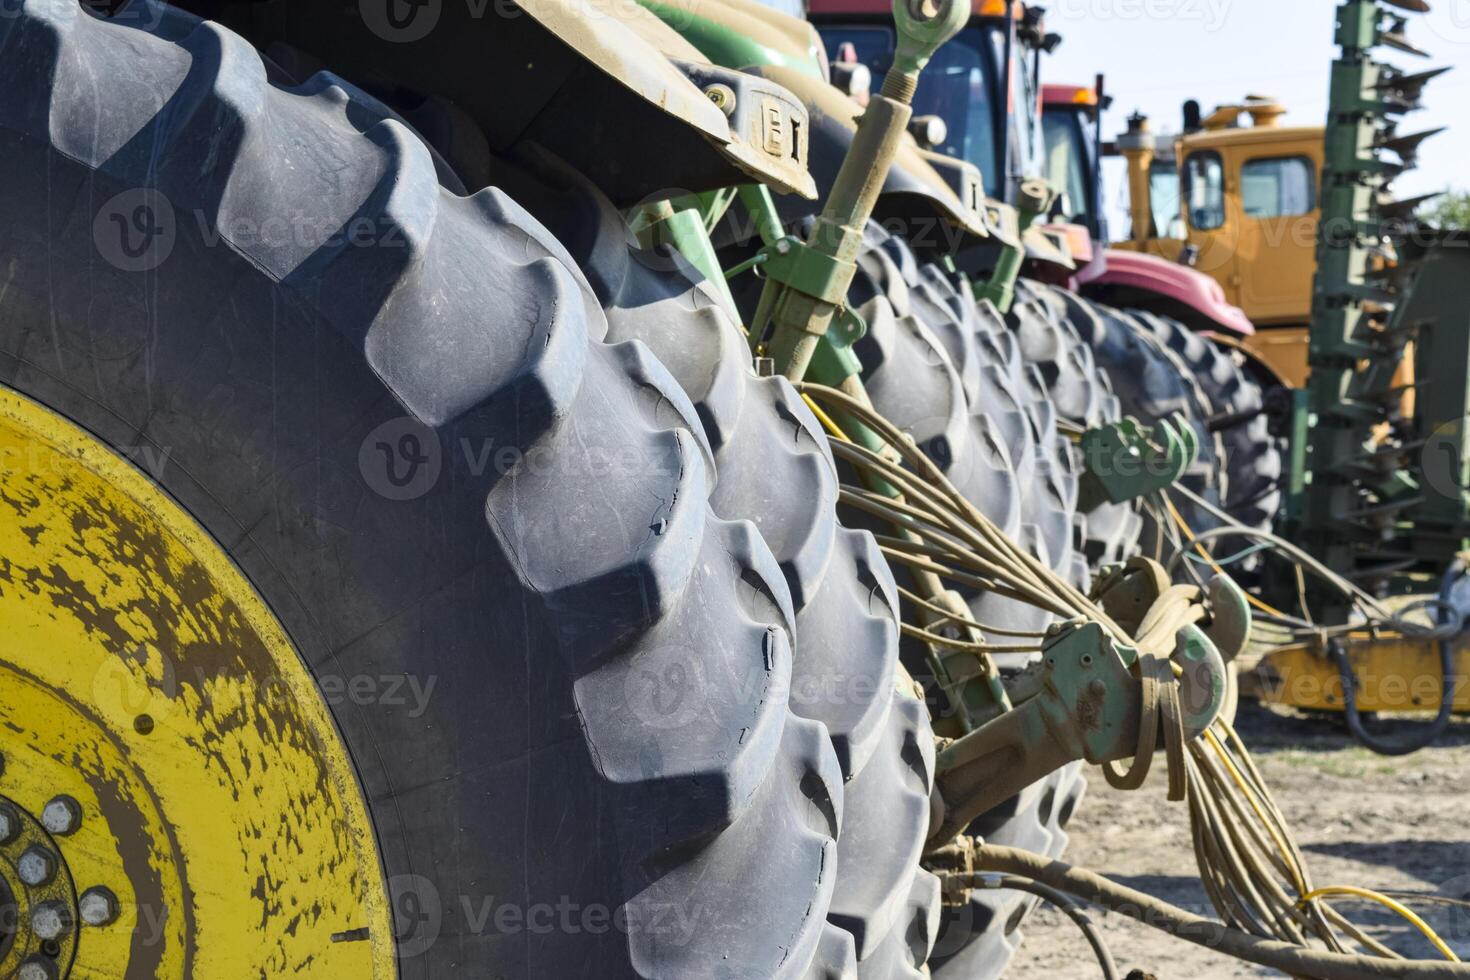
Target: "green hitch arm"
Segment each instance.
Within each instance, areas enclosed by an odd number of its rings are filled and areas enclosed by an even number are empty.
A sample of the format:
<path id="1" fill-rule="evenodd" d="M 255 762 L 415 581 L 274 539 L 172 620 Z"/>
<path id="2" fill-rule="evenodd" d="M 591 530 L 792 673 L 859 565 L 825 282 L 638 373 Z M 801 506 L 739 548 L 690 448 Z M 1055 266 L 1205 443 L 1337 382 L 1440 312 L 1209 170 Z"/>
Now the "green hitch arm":
<path id="1" fill-rule="evenodd" d="M 1086 513 L 1105 503 L 1122 503 L 1143 497 L 1177 483 L 1197 459 L 1199 447 L 1194 429 L 1177 411 L 1168 419 L 1160 419 L 1153 427 L 1142 425 L 1133 416 L 1086 431 L 1080 440 L 1083 468 L 1078 490 L 1078 511 Z"/>
<path id="2" fill-rule="evenodd" d="M 767 246 L 768 260 L 762 265 L 767 282 L 751 332 L 752 344 L 774 360 L 777 370 L 791 380 L 803 380 L 820 341 L 838 309 L 844 307 L 865 230 L 912 113 L 910 105 L 920 72 L 938 47 L 957 33 L 971 12 L 968 0 L 893 0 L 898 39 L 895 57 L 880 95 L 872 99 L 863 114 L 827 200 L 806 241 L 787 236 Z"/>
<path id="3" fill-rule="evenodd" d="M 1004 245 L 989 281 L 975 284 L 974 295 L 977 300 L 990 300 L 1002 314 L 1008 313 L 1014 301 L 1015 289 L 1025 257 L 1024 244 Z M 1041 178 L 1032 178 L 1021 183 L 1017 205 L 1018 213 L 1018 240 L 1050 208 L 1054 195 L 1049 185 Z"/>

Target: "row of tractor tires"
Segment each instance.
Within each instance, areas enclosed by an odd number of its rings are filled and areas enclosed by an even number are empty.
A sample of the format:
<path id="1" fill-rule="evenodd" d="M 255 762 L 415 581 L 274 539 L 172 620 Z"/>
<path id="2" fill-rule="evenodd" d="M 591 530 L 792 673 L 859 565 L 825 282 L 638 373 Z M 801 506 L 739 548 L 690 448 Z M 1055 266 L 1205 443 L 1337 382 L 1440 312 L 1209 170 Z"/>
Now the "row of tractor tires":
<path id="1" fill-rule="evenodd" d="M 1179 482 L 1213 507 L 1219 508 L 1225 499 L 1225 451 L 1220 436 L 1209 425 L 1215 412 L 1198 379 L 1184 359 L 1161 340 L 1140 316 L 1110 307 L 1072 292 L 1043 286 L 1051 303 L 1092 350 L 1096 365 L 1107 375 L 1120 403 L 1122 413 L 1150 426 L 1180 414 L 1193 432 L 1199 449 L 1196 459 Z M 1173 517 L 1154 510 L 1145 524 L 1140 543 L 1145 554 L 1169 553 L 1169 540 L 1179 532 L 1174 526 L 1159 526 Z M 1179 494 L 1172 500 L 1189 529 L 1200 532 L 1219 526 L 1220 521 L 1206 509 Z"/>
<path id="2" fill-rule="evenodd" d="M 921 261 L 902 239 L 870 224 L 850 300 L 869 328 L 854 349 L 863 365 L 865 386 L 878 411 L 913 439 L 964 496 L 1011 538 L 1024 544 L 1058 573 L 1085 588 L 1088 575 L 1086 559 L 1074 546 L 1077 532 L 1075 460 L 1057 430 L 1059 411 L 1040 366 L 1026 362 L 1017 333 L 962 292 L 938 266 Z M 1022 941 L 1021 926 L 1036 900 L 1022 893 L 990 889 L 973 892 L 966 902 L 944 906 L 930 961 L 933 977 L 982 980 L 1000 976 Z M 1086 790 L 1080 764 L 1071 764 L 1035 783 L 978 820 L 970 830 L 987 840 L 1059 857 L 1068 843 L 1064 828 Z M 1044 629 L 1051 616 L 1035 607 L 984 593 L 965 595 L 973 616 L 982 623 L 1018 629 Z M 996 657 L 1003 672 L 1019 669 L 1028 657 L 1006 653 Z M 1090 407 L 1101 419 L 1109 410 L 1103 384 Z M 907 659 L 916 671 L 924 669 L 917 650 L 908 650 Z M 937 695 L 931 710 L 948 710 Z"/>
<path id="3" fill-rule="evenodd" d="M 731 315 L 676 262 L 630 250 L 609 206 L 582 183 L 555 171 L 521 203 L 498 187 L 461 195 L 439 157 L 381 103 L 329 73 L 295 81 L 221 26 L 149 3 L 149 17 L 106 19 L 69 0 L 26 0 L 0 22 L 0 257 L 8 271 L 0 306 L 0 383 L 72 419 L 120 451 L 167 459 L 151 476 L 191 513 L 258 590 L 318 679 L 360 674 L 433 679 L 435 694 L 412 712 L 389 702 L 330 706 L 368 805 L 394 911 L 401 976 L 918 977 L 938 929 L 938 881 L 918 867 L 935 761 L 927 713 L 899 669 L 894 583 L 870 536 L 836 525 L 834 466 L 818 424 L 784 381 L 754 378 Z M 497 930 L 486 903 L 599 913 L 618 927 Z M 331 932 L 309 914 L 293 928 Z"/>
<path id="4" fill-rule="evenodd" d="M 1215 343 L 1171 317 L 1137 310 L 1133 314 L 1157 339 L 1177 355 L 1198 384 L 1212 412 L 1212 428 L 1221 439 L 1223 468 L 1221 507 L 1231 518 L 1253 529 L 1270 531 L 1282 499 L 1284 442 L 1271 432 L 1262 386 L 1243 369 L 1242 355 Z"/>

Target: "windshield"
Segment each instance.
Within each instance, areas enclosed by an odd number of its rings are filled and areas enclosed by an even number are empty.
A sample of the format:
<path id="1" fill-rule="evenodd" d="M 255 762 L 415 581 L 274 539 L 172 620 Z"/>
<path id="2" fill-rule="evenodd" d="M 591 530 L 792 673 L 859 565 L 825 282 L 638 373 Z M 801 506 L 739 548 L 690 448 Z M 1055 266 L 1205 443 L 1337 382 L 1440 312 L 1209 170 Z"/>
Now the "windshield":
<path id="1" fill-rule="evenodd" d="M 1063 208 L 1065 220 L 1087 226 L 1099 238 L 1091 216 L 1093 198 L 1091 141 L 1086 138 L 1085 113 L 1068 105 L 1064 108 L 1048 109 L 1042 114 L 1046 149 L 1046 176 L 1051 184 L 1064 195 Z"/>
<path id="2" fill-rule="evenodd" d="M 939 49 L 922 74 L 913 103 L 915 115 L 938 114 L 947 125 L 947 138 L 933 149 L 971 162 L 981 169 L 987 196 L 1001 197 L 1001 177 L 1004 169 L 997 164 L 998 133 L 992 94 L 998 90 L 998 66 L 1002 56 L 995 43 L 998 37 L 1003 45 L 1002 32 L 988 27 L 969 27 Z M 892 61 L 895 40 L 893 28 L 880 26 L 827 25 L 817 24 L 831 59 L 836 59 L 841 44 L 852 43 L 858 60 L 872 72 L 873 90 L 877 92 Z"/>

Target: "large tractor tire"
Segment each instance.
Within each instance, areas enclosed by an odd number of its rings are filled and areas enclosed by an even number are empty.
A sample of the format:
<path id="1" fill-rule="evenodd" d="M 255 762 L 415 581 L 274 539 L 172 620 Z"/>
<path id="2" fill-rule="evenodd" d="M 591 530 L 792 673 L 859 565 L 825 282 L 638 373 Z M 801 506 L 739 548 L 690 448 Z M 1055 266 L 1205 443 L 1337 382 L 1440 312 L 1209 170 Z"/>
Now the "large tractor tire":
<path id="1" fill-rule="evenodd" d="M 1093 349 L 1068 318 L 1063 289 L 1023 278 L 1017 284 L 1016 301 L 1008 318 L 1014 327 L 1023 360 L 1039 369 L 1048 391 L 1055 392 L 1054 402 L 1061 417 L 1084 430 L 1120 420 L 1124 414 L 1108 375 L 1097 363 Z M 1123 560 L 1136 552 L 1143 523 L 1134 503 L 1105 503 L 1080 516 L 1082 527 L 1082 550 L 1088 569 Z M 987 303 L 981 306 L 983 316 L 999 319 L 999 313 Z"/>
<path id="2" fill-rule="evenodd" d="M 696 408 L 713 448 L 717 481 L 710 505 L 723 518 L 751 520 L 771 547 L 791 590 L 798 640 L 792 675 L 792 710 L 826 726 L 835 744 L 846 787 L 839 837 L 836 886 L 828 920 L 849 939 L 830 938 L 829 951 L 849 947 L 857 977 L 917 976 L 928 955 L 938 914 L 938 881 L 918 864 L 928 830 L 935 742 L 925 706 L 898 664 L 897 597 L 891 573 L 870 534 L 836 524 L 837 471 L 818 421 L 784 377 L 756 377 L 739 318 L 676 252 L 636 247 L 614 208 L 582 178 L 544 158 L 533 172 L 524 172 L 524 201 L 568 243 L 607 312 L 610 338 L 642 341 L 667 365 Z M 822 969 L 840 977 L 844 953 Z"/>
<path id="3" fill-rule="evenodd" d="M 429 149 L 372 97 L 328 74 L 293 85 L 234 33 L 148 3 L 106 20 L 67 0 L 28 0 L 0 17 L 0 256 L 7 274 L 0 300 L 0 493 L 6 507 L 0 599 L 7 695 L 3 805 L 24 818 L 26 846 L 53 845 L 55 894 L 6 881 L 8 912 L 49 903 L 68 928 L 59 945 L 23 925 L 0 972 L 31 956 L 92 976 L 800 976 L 823 961 L 847 971 L 832 897 L 843 871 L 836 836 L 850 818 L 843 793 L 884 764 L 912 796 L 927 782 L 922 721 L 905 700 L 854 711 L 837 741 L 790 692 L 802 627 L 789 583 L 797 549 L 777 539 L 778 558 L 752 523 L 721 517 L 723 474 L 693 401 L 644 344 L 611 335 L 604 303 L 562 244 L 497 188 L 464 197 L 444 188 Z M 875 584 L 863 637 L 892 631 L 881 562 L 815 510 L 810 536 L 830 541 L 829 567 Z M 911 882 L 874 923 L 898 925 L 923 879 Z M 158 942 L 133 949 L 146 912 L 164 925 Z"/>

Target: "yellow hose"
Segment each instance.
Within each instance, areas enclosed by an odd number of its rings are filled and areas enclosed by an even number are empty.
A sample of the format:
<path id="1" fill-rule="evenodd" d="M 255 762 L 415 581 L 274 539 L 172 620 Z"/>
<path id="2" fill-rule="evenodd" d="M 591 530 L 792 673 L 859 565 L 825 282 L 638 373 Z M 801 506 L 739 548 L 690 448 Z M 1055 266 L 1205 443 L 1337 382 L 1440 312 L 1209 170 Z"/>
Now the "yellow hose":
<path id="1" fill-rule="evenodd" d="M 1296 902 L 1299 908 L 1316 899 L 1335 895 L 1357 897 L 1373 901 L 1380 904 L 1396 913 L 1416 927 L 1436 948 L 1450 962 L 1462 962 L 1454 952 L 1424 920 L 1411 910 L 1394 899 L 1368 889 L 1352 886 L 1327 886 L 1315 889 Z"/>

